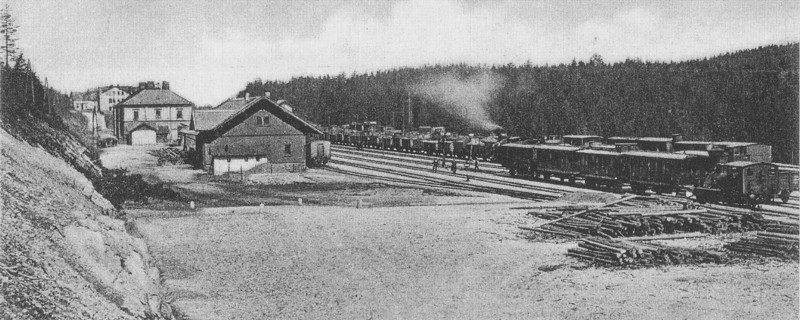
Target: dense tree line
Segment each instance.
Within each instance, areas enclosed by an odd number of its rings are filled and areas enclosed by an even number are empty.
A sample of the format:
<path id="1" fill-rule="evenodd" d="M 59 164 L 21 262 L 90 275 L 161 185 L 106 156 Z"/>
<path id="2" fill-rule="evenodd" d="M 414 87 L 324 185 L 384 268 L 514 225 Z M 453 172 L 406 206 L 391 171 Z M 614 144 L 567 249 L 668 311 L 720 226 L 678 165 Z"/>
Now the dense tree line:
<path id="1" fill-rule="evenodd" d="M 773 145 L 774 161 L 798 163 L 798 44 L 772 45 L 729 53 L 710 58 L 678 62 L 651 62 L 631 59 L 613 64 L 604 63 L 599 54 L 586 61 L 574 61 L 569 64 L 534 66 L 529 63 L 523 65 L 479 66 L 460 64 L 404 68 L 360 74 L 294 78 L 288 81 L 252 81 L 240 94 L 260 95 L 269 90 L 273 99 L 286 99 L 300 115 L 320 124 L 338 124 L 367 119 L 397 126 L 442 125 L 459 132 L 476 132 L 477 128 L 432 99 L 414 93 L 411 88 L 443 74 L 466 80 L 478 74 L 488 73 L 502 80 L 485 107 L 490 118 L 512 134 L 531 137 L 546 134 L 596 134 L 606 136 L 667 136 L 677 132 L 691 139 L 759 142 Z M 408 122 L 409 104 L 412 110 L 412 120 Z"/>

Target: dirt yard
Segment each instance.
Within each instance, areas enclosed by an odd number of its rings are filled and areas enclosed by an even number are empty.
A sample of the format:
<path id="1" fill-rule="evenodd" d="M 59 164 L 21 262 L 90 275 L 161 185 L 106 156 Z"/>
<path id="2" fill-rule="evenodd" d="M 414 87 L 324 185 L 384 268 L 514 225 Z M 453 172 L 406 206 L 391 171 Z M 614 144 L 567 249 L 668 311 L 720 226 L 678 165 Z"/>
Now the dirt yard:
<path id="1" fill-rule="evenodd" d="M 218 182 L 204 180 L 201 173 L 187 168 L 148 167 L 146 162 L 137 164 L 138 171 L 181 188 L 194 184 L 206 197 L 243 199 L 226 203 L 246 202 L 247 198 L 272 199 L 276 193 L 287 198 L 264 207 L 205 205 L 196 210 L 154 204 L 127 210 L 136 230 L 145 238 L 166 279 L 166 286 L 175 305 L 192 319 L 335 318 L 403 318 L 668 319 L 798 319 L 798 263 L 771 260 L 755 261 L 732 265 L 706 265 L 617 270 L 589 267 L 564 255 L 575 243 L 556 240 L 532 240 L 516 226 L 525 220 L 526 208 L 549 203 L 534 203 L 487 195 L 438 193 L 311 171 L 298 178 L 268 178 L 277 184 Z M 320 200 L 301 206 L 297 205 L 297 197 Z M 357 210 L 353 203 L 359 198 L 369 204 Z M 263 195 L 265 189 L 275 194 Z"/>
<path id="2" fill-rule="evenodd" d="M 501 205 L 474 205 L 468 206 L 406 207 L 361 209 L 334 207 L 311 207 L 289 206 L 258 208 L 214 208 L 175 218 L 140 218 L 137 225 L 164 271 L 169 289 L 178 307 L 193 319 L 328 318 L 428 318 L 657 319 L 798 319 L 798 269 L 796 263 L 768 262 L 729 266 L 711 265 L 628 270 L 613 270 L 590 268 L 563 255 L 574 243 L 534 242 L 522 238 L 514 224 L 523 213 Z"/>

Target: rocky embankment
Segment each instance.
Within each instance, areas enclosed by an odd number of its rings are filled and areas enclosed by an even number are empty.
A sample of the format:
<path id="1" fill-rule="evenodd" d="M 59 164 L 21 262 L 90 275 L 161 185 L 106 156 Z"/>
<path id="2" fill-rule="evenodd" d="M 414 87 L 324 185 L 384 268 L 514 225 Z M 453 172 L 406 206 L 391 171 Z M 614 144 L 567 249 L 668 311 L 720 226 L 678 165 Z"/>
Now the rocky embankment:
<path id="1" fill-rule="evenodd" d="M 2 204 L 0 211 L 0 283 L 0 319 L 147 319 L 172 318 L 172 312 L 162 295 L 159 272 L 153 264 L 144 241 L 128 233 L 125 221 L 112 217 L 118 214 L 113 205 L 95 190 L 90 180 L 83 175 L 101 172 L 86 156 L 82 145 L 67 135 L 55 140 L 50 139 L 50 146 L 35 142 L 37 147 L 17 139 L 4 130 L 0 130 L 0 143 L 2 150 L 0 173 Z"/>

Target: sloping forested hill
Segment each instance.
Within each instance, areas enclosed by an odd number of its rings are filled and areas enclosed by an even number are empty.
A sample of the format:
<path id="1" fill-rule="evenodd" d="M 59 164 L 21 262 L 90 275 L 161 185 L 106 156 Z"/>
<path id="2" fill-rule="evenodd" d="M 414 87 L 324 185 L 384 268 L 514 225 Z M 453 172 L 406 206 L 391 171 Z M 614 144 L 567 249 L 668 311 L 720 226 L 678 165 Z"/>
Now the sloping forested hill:
<path id="1" fill-rule="evenodd" d="M 442 65 L 398 69 L 362 74 L 296 78 L 286 81 L 251 82 L 240 94 L 260 95 L 269 90 L 274 99 L 287 99 L 302 116 L 322 124 L 335 124 L 367 119 L 398 126 L 409 126 L 407 108 L 411 105 L 412 125 L 442 125 L 459 132 L 472 132 L 492 129 L 499 125 L 515 135 L 527 136 L 579 133 L 605 135 L 668 136 L 673 133 L 680 133 L 691 139 L 750 141 L 771 144 L 776 162 L 798 163 L 798 43 L 783 45 L 773 45 L 724 54 L 712 58 L 668 63 L 633 60 L 609 64 L 596 55 L 589 60 L 553 66 L 513 65 L 496 66 Z"/>

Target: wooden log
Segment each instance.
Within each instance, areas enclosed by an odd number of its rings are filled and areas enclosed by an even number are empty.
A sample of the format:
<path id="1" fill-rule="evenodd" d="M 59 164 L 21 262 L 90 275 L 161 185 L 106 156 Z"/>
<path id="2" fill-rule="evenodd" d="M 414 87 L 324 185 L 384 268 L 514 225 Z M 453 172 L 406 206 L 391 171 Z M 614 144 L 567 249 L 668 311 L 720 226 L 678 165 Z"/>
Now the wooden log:
<path id="1" fill-rule="evenodd" d="M 619 238 L 620 240 L 631 241 L 639 241 L 662 240 L 670 240 L 675 239 L 694 238 L 705 237 L 709 234 L 698 232 L 693 232 L 689 233 L 665 234 L 649 236 L 631 237 Z"/>
<path id="2" fill-rule="evenodd" d="M 626 250 L 622 248 L 618 248 L 611 246 L 606 245 L 599 242 L 593 241 L 587 241 L 587 239 L 583 239 L 578 245 L 588 247 L 587 249 L 592 248 L 590 249 L 617 253 L 622 254 L 626 253 Z"/>
<path id="3" fill-rule="evenodd" d="M 565 219 L 581 215 L 594 210 L 610 206 L 616 204 L 618 204 L 635 198 L 638 197 L 634 195 L 634 196 L 623 197 L 623 198 L 604 204 L 595 208 L 578 211 L 577 213 L 572 214 L 553 220 L 548 221 L 541 225 L 541 226 L 545 225 Z"/>
<path id="4" fill-rule="evenodd" d="M 775 238 L 783 238 L 795 241 L 799 241 L 800 239 L 800 235 L 790 234 L 781 233 L 767 232 L 757 232 L 757 236 L 763 236 Z"/>
<path id="5" fill-rule="evenodd" d="M 568 252 L 567 255 L 570 256 L 576 257 L 581 259 L 593 261 L 593 262 L 597 261 L 612 265 L 620 265 L 619 261 L 614 261 L 610 259 L 585 255 L 577 253 L 572 252 Z"/>
<path id="6" fill-rule="evenodd" d="M 543 229 L 537 228 L 533 228 L 521 226 L 517 227 L 523 230 L 539 232 L 546 233 L 555 234 L 564 236 L 575 237 L 580 237 L 580 235 L 575 233 L 560 231 Z"/>
<path id="7" fill-rule="evenodd" d="M 606 251 L 599 251 L 588 248 L 582 248 L 588 250 L 582 250 L 579 248 L 571 248 L 566 251 L 568 252 L 577 253 L 587 255 L 611 259 L 619 259 L 624 255 L 617 253 Z"/>
<path id="8" fill-rule="evenodd" d="M 676 210 L 662 211 L 646 211 L 648 208 L 644 208 L 641 210 L 626 212 L 609 212 L 608 215 L 611 216 L 621 216 L 636 215 L 646 217 L 658 216 L 681 215 L 686 215 L 699 214 L 709 212 L 705 209 Z"/>

